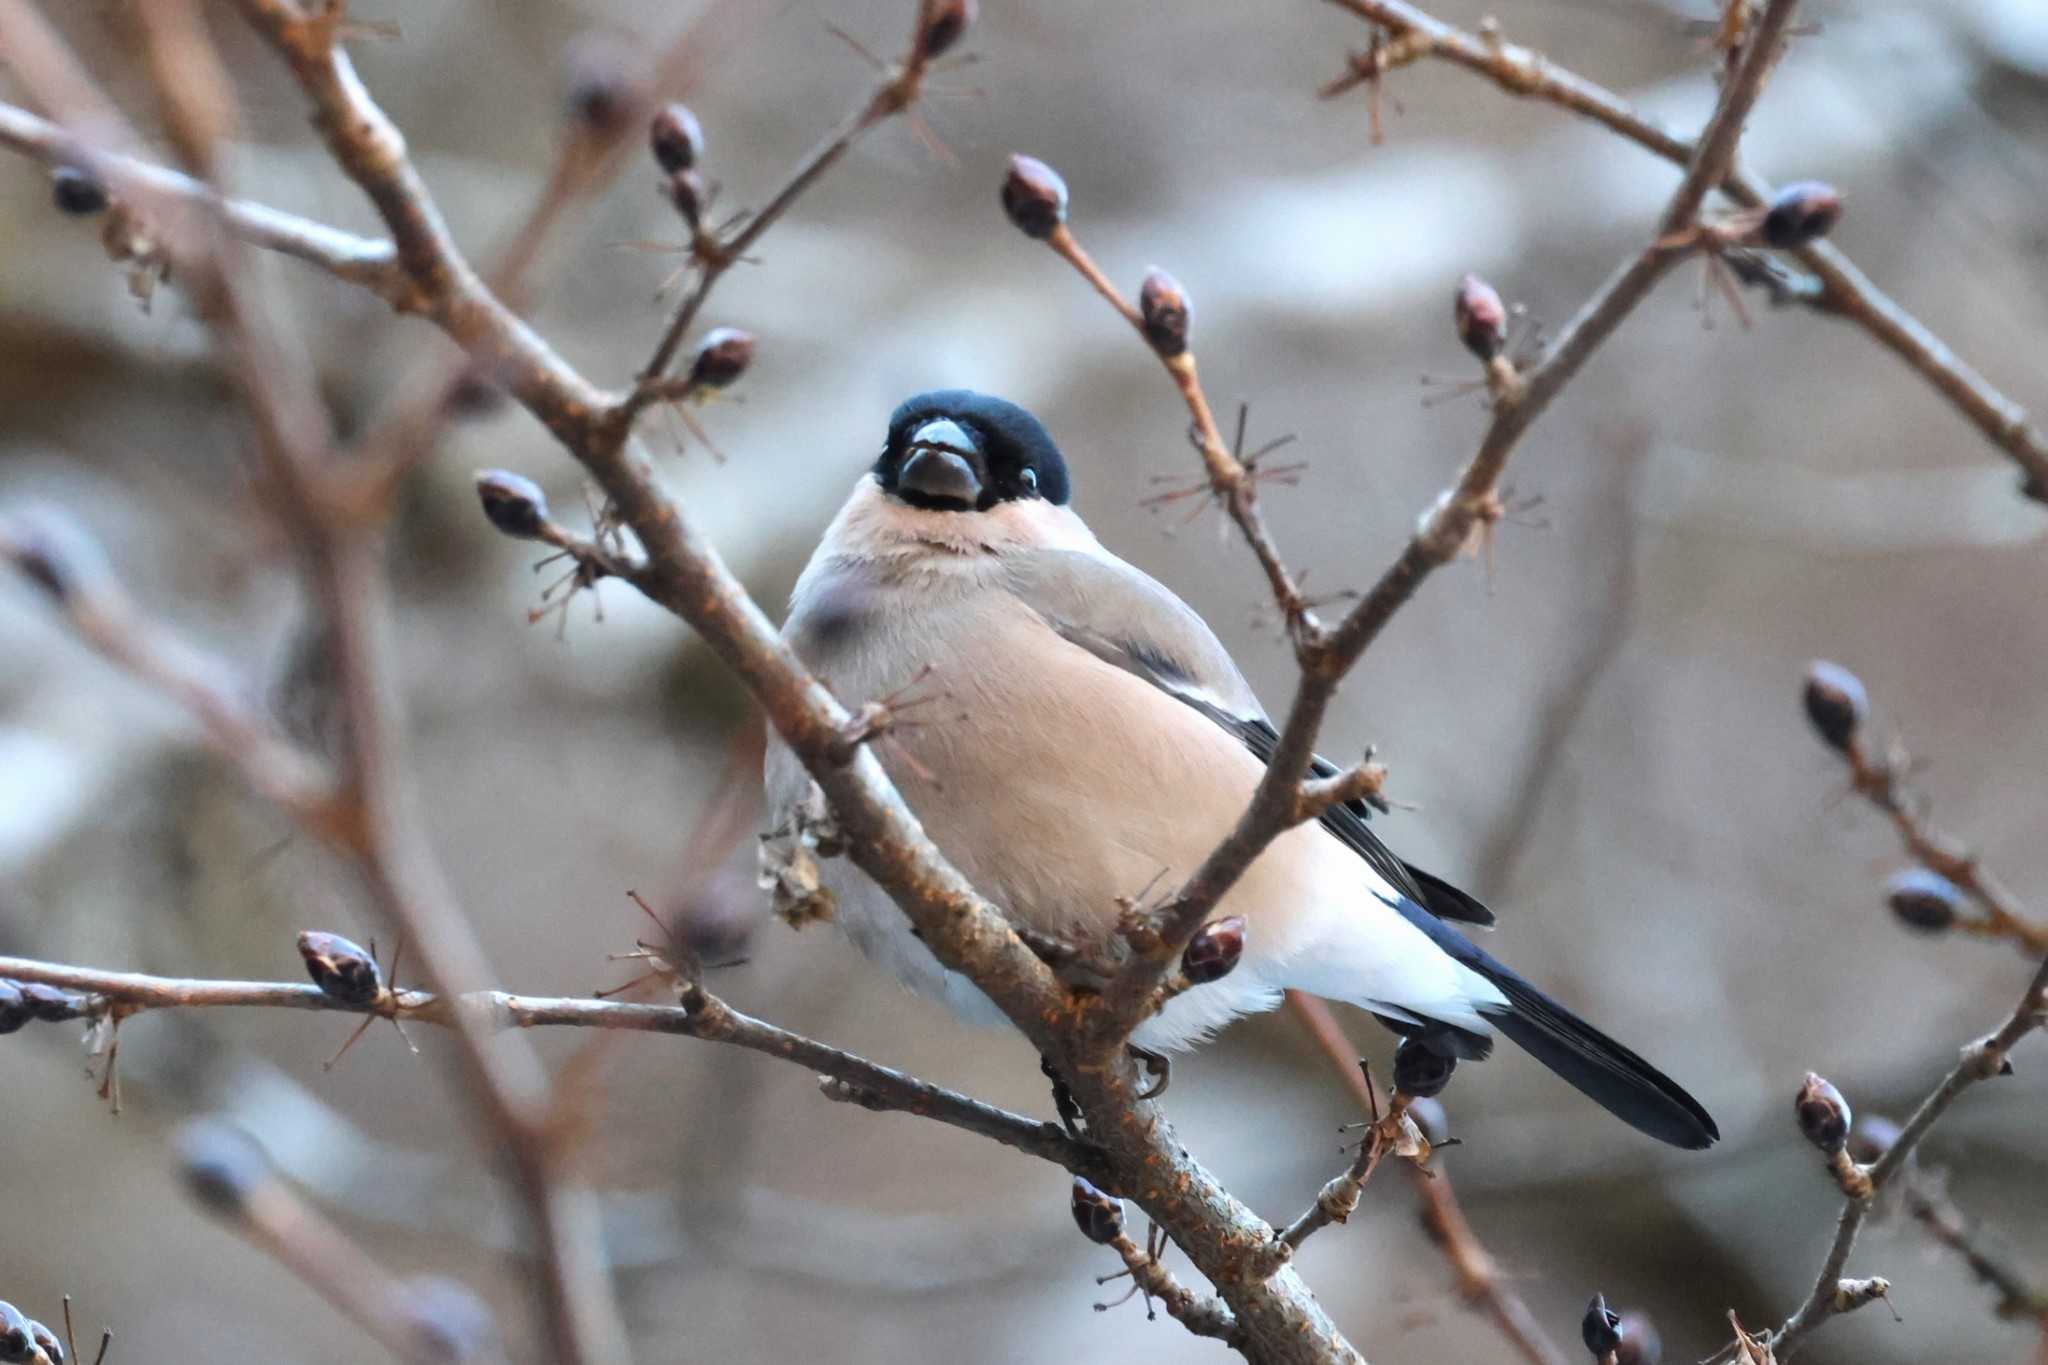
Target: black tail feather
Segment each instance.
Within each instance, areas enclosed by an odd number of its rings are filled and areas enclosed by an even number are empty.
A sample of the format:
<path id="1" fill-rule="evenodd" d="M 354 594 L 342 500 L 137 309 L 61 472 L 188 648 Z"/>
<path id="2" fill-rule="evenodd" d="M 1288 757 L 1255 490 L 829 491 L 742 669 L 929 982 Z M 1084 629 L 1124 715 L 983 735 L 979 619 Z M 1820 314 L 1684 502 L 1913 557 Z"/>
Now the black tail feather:
<path id="1" fill-rule="evenodd" d="M 1692 1096 L 1638 1055 L 1597 1030 L 1490 957 L 1478 953 L 1481 962 L 1472 964 L 1492 981 L 1510 1001 L 1510 1008 L 1482 1011 L 1503 1034 L 1559 1076 L 1621 1120 L 1652 1137 L 1681 1148 L 1704 1149 L 1720 1137 L 1714 1120 Z"/>

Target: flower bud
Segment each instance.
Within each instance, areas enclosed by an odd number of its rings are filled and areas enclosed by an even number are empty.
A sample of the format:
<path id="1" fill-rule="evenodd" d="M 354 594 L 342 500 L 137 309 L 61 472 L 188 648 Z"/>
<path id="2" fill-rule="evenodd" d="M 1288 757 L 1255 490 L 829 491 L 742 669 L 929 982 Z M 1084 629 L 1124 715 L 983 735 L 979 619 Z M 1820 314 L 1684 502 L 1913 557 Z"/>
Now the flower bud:
<path id="1" fill-rule="evenodd" d="M 1091 1242 L 1104 1245 L 1112 1243 L 1123 1231 L 1123 1206 L 1121 1200 L 1113 1198 L 1082 1177 L 1075 1176 L 1072 1183 L 1071 1210 L 1078 1228 Z"/>
<path id="2" fill-rule="evenodd" d="M 484 470 L 475 475 L 475 484 L 485 516 L 498 531 L 516 539 L 532 540 L 540 538 L 548 519 L 548 507 L 545 495 L 538 485 L 522 476 L 503 470 Z"/>
<path id="3" fill-rule="evenodd" d="M 1760 235 L 1766 245 L 1776 248 L 1796 248 L 1826 236 L 1839 220 L 1842 210 L 1842 199 L 1838 192 L 1826 184 L 1808 181 L 1785 186 L 1772 198 L 1761 224 Z"/>
<path id="4" fill-rule="evenodd" d="M 35 1340 L 31 1321 L 11 1303 L 0 1301 L 0 1362 L 19 1362 L 31 1359 L 35 1348 Z"/>
<path id="5" fill-rule="evenodd" d="M 1909 928 L 1928 933 L 1938 933 L 1951 927 L 1956 920 L 1962 901 L 1962 893 L 1949 879 L 1924 867 L 1915 866 L 1895 874 L 1887 884 L 1886 901 L 1896 917 Z"/>
<path id="6" fill-rule="evenodd" d="M 1588 1303 L 1581 1325 L 1582 1339 L 1588 1351 L 1599 1359 L 1618 1349 L 1624 1338 L 1620 1315 L 1609 1309 L 1602 1294 L 1596 1293 Z"/>
<path id="7" fill-rule="evenodd" d="M 564 52 L 564 100 L 569 113 L 591 132 L 607 135 L 618 130 L 652 80 L 652 63 L 640 48 L 611 33 L 585 33 L 572 40 Z"/>
<path id="8" fill-rule="evenodd" d="M 498 1328 L 490 1308 L 472 1291 L 453 1279 L 435 1275 L 422 1275 L 403 1282 L 402 1298 L 408 1331 L 420 1345 L 425 1358 L 452 1364 L 501 1356 Z"/>
<path id="9" fill-rule="evenodd" d="M 1197 985 L 1213 982 L 1227 976 L 1237 965 L 1244 949 L 1246 922 L 1242 916 L 1229 916 L 1206 923 L 1190 940 L 1182 954 L 1182 969 L 1189 981 Z"/>
<path id="10" fill-rule="evenodd" d="M 1028 237 L 1042 241 L 1067 220 L 1068 192 L 1063 179 L 1047 164 L 1035 158 L 1019 154 L 1011 157 L 1009 170 L 1001 191 L 1001 204 L 1011 222 Z"/>
<path id="11" fill-rule="evenodd" d="M 1800 1130 L 1810 1143 L 1823 1152 L 1832 1155 L 1844 1148 L 1852 1121 L 1851 1111 L 1845 1099 L 1833 1085 L 1815 1073 L 1809 1072 L 1795 1099 L 1795 1112 Z"/>
<path id="12" fill-rule="evenodd" d="M 19 1030 L 33 1017 L 20 986 L 10 980 L 0 979 L 0 1035 L 10 1034 Z"/>
<path id="13" fill-rule="evenodd" d="M 65 1365 L 67 1354 L 65 1347 L 50 1328 L 39 1321 L 30 1320 L 29 1325 L 33 1339 L 49 1361 L 49 1365 Z"/>
<path id="14" fill-rule="evenodd" d="M 90 216 L 102 212 L 108 207 L 109 197 L 105 186 L 88 170 L 78 166 L 59 165 L 51 173 L 52 198 L 55 206 L 64 213 L 76 216 Z"/>
<path id="15" fill-rule="evenodd" d="M 320 931 L 305 931 L 298 936 L 298 947 L 312 981 L 331 999 L 352 1007 L 365 1006 L 377 999 L 383 988 L 380 971 L 372 957 L 363 949 L 344 937 Z"/>
<path id="16" fill-rule="evenodd" d="M 1436 1052 L 1419 1040 L 1408 1037 L 1397 1046 L 1394 1059 L 1394 1088 L 1398 1094 L 1420 1097 L 1434 1097 L 1445 1089 L 1456 1067 L 1457 1059 L 1453 1056 Z"/>
<path id="17" fill-rule="evenodd" d="M 746 372 L 754 355 L 756 340 L 751 333 L 738 328 L 718 327 L 705 334 L 695 351 L 690 370 L 690 380 L 695 385 L 712 388 L 724 388 L 735 382 Z"/>
<path id="18" fill-rule="evenodd" d="M 973 0 L 939 0 L 930 9 L 917 39 L 918 55 L 924 60 L 936 59 L 952 48 L 975 20 L 977 7 Z"/>
<path id="19" fill-rule="evenodd" d="M 1148 341 L 1160 356 L 1170 359 L 1187 351 L 1191 316 L 1191 304 L 1181 285 L 1164 270 L 1154 268 L 1146 276 L 1140 289 L 1140 310 L 1144 333 Z"/>
<path id="20" fill-rule="evenodd" d="M 270 1176 L 268 1161 L 252 1140 L 239 1130 L 217 1120 L 200 1119 L 187 1124 L 177 1137 L 176 1146 L 182 1175 L 189 1193 L 209 1211 L 226 1218 L 239 1218 L 245 1211 L 247 1202 Z"/>
<path id="21" fill-rule="evenodd" d="M 85 996 L 42 983 L 15 983 L 30 1018 L 43 1022 L 62 1022 L 78 1018 L 85 1012 Z"/>
<path id="22" fill-rule="evenodd" d="M 1460 340 L 1481 362 L 1489 362 L 1499 355 L 1507 343 L 1508 312 L 1498 292 L 1489 284 L 1473 274 L 1467 274 L 1462 280 L 1454 298 L 1454 323 Z"/>
<path id="23" fill-rule="evenodd" d="M 1851 1125 L 1847 1141 L 1848 1154 L 1859 1164 L 1872 1164 L 1882 1159 L 1900 1137 L 1900 1125 L 1885 1116 L 1873 1115 L 1856 1116 Z"/>
<path id="24" fill-rule="evenodd" d="M 1621 1341 L 1615 1349 L 1615 1365 L 1660 1365 L 1662 1354 L 1661 1338 L 1652 1320 L 1642 1313 L 1632 1311 L 1622 1315 L 1620 1325 Z"/>
<path id="25" fill-rule="evenodd" d="M 695 168 L 704 153 L 704 137 L 699 120 L 687 106 L 678 101 L 664 106 L 651 120 L 649 132 L 650 149 L 661 170 L 670 174 Z"/>
<path id="26" fill-rule="evenodd" d="M 689 230 L 695 234 L 700 228 L 706 193 L 702 178 L 695 170 L 684 169 L 673 172 L 666 183 L 667 196 Z"/>
<path id="27" fill-rule="evenodd" d="M 1808 718 L 1825 743 L 1836 750 L 1846 752 L 1868 714 L 1868 699 L 1863 684 L 1844 667 L 1825 661 L 1816 661 L 1810 665 L 1806 676 L 1803 697 Z"/>

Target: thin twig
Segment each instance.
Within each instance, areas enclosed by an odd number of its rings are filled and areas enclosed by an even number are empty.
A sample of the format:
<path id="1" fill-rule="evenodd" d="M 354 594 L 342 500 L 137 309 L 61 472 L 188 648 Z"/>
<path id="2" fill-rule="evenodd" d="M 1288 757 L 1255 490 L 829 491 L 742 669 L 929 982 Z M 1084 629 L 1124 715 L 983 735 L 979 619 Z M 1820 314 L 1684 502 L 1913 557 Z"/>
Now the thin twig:
<path id="1" fill-rule="evenodd" d="M 2048 502 L 2048 439 L 2022 406 L 2006 396 L 1951 350 L 1938 336 L 1876 286 L 1838 247 L 1820 240 L 1790 252 L 1821 281 L 1819 291 L 1798 291 L 1797 301 L 1859 326 L 1924 378 L 2022 470 L 2022 491 L 2034 500 Z M 1328 0 L 1393 34 L 1404 64 L 1427 57 L 1441 59 L 1486 77 L 1510 95 L 1544 100 L 1588 118 L 1665 159 L 1687 165 L 1693 159 L 1694 146 L 1637 111 L 1623 98 L 1532 51 L 1487 34 L 1474 34 L 1446 24 L 1404 0 Z M 1769 186 L 1730 163 L 1718 187 L 1743 206 L 1754 207 L 1769 201 Z"/>

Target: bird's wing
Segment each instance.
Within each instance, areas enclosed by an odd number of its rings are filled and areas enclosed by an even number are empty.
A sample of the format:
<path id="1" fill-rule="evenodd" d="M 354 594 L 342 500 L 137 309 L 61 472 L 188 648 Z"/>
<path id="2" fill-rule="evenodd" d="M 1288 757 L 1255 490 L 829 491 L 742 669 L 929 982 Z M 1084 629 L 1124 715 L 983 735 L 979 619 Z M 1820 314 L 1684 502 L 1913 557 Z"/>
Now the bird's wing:
<path id="1" fill-rule="evenodd" d="M 1229 654 L 1198 614 L 1156 580 L 1104 551 L 1042 550 L 1006 558 L 1010 590 L 1040 614 L 1060 635 L 1099 658 L 1141 678 L 1210 718 L 1265 763 L 1271 760 L 1280 737 Z M 1362 800 L 1331 807 L 1322 818 L 1324 828 L 1368 863 L 1392 887 L 1439 918 L 1490 927 L 1495 917 L 1479 900 L 1398 858 L 1366 825 L 1371 808 Z M 1340 769 L 1318 756 L 1311 769 L 1319 777 L 1336 776 Z"/>

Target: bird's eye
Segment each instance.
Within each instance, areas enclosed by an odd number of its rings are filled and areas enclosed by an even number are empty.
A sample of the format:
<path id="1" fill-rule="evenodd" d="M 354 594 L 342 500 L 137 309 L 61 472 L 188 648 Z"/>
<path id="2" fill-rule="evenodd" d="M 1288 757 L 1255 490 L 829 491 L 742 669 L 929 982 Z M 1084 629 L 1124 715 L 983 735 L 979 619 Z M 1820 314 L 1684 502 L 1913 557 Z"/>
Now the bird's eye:
<path id="1" fill-rule="evenodd" d="M 1021 471 L 1020 480 L 1027 493 L 1037 493 L 1039 481 L 1036 471 L 1026 465 Z"/>

